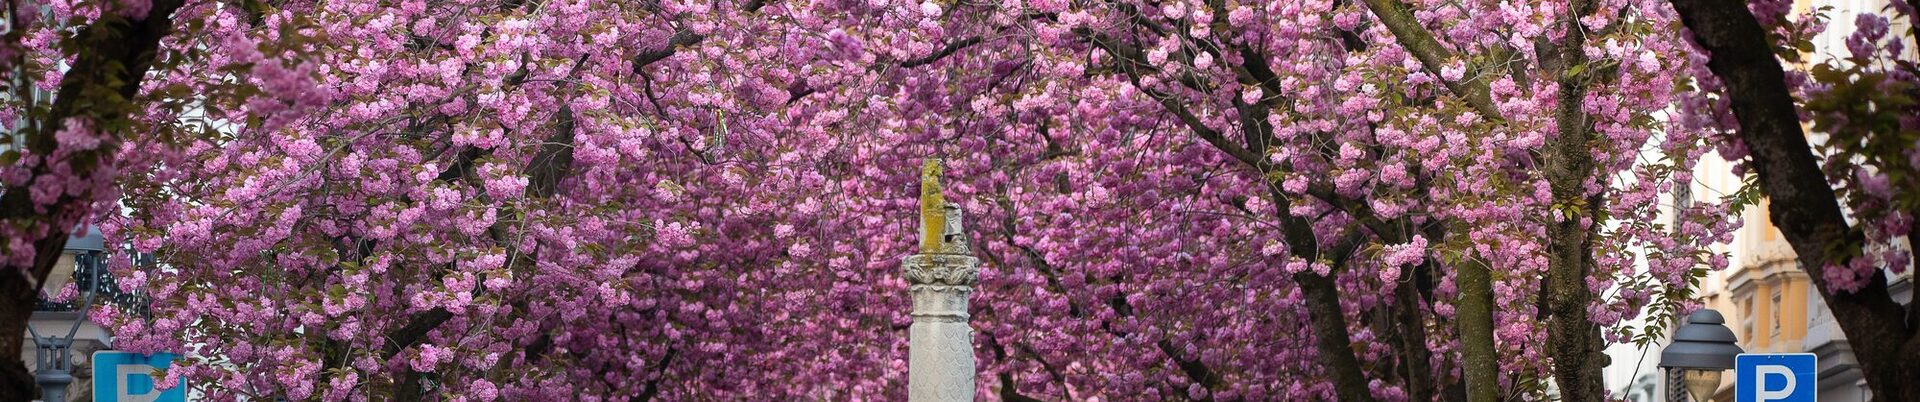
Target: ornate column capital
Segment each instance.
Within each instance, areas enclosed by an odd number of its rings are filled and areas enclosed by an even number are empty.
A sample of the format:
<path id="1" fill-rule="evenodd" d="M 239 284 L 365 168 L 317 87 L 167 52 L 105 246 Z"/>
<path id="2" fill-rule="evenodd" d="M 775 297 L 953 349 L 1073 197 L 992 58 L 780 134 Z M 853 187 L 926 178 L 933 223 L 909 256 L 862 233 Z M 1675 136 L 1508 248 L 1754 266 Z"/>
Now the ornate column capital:
<path id="1" fill-rule="evenodd" d="M 977 283 L 979 261 L 976 257 L 958 254 L 918 254 L 903 258 L 902 263 L 903 275 L 910 285 L 937 285 L 970 287 Z"/>

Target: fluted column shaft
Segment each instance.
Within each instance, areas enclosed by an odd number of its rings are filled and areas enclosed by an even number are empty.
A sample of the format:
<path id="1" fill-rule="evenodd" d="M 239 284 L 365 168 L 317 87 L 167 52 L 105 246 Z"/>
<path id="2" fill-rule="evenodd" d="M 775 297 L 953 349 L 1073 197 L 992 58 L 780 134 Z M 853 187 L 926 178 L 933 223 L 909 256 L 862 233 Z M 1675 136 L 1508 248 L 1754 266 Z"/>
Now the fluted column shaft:
<path id="1" fill-rule="evenodd" d="M 909 402 L 950 402 L 973 401 L 975 390 L 975 365 L 968 309 L 968 298 L 977 279 L 978 260 L 972 256 L 951 254 L 918 254 L 903 259 L 904 276 L 908 281 L 913 302 L 909 358 Z"/>

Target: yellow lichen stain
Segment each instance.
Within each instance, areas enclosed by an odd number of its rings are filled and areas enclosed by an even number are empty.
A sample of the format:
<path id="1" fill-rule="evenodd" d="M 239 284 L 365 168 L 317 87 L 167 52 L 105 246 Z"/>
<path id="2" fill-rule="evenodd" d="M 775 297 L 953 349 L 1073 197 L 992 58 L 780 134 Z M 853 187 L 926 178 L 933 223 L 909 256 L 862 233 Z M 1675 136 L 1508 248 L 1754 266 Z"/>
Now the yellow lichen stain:
<path id="1" fill-rule="evenodd" d="M 920 249 L 922 253 L 937 253 L 943 250 L 942 240 L 946 225 L 945 201 L 940 183 L 943 167 L 941 159 L 928 157 L 923 164 L 920 177 L 921 181 L 920 208 L 921 226 Z"/>

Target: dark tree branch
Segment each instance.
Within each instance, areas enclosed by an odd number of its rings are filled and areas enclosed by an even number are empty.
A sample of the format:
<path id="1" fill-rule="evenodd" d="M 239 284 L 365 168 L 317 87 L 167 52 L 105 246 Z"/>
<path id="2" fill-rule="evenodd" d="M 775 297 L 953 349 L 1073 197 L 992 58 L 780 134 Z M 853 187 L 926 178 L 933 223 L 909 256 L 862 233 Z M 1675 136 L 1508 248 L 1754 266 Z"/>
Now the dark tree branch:
<path id="1" fill-rule="evenodd" d="M 1000 396 L 1003 401 L 1034 402 L 1039 402 L 1041 400 L 1018 393 L 1017 385 L 1009 371 L 1003 371 L 997 375 L 1000 385 Z M 988 348 L 994 355 L 995 359 L 999 361 L 1007 361 L 1008 355 L 1004 347 L 992 333 L 988 332 L 985 341 Z M 1043 360 L 1041 365 L 1046 365 Z"/>
<path id="2" fill-rule="evenodd" d="M 1104 50 L 1120 59 L 1119 68 L 1133 79 L 1135 86 L 1157 100 L 1171 113 L 1177 117 L 1196 135 L 1240 162 L 1257 168 L 1263 158 L 1241 146 L 1225 138 L 1223 134 L 1212 128 L 1187 109 L 1183 101 L 1154 90 L 1139 85 L 1139 78 L 1147 66 L 1145 53 L 1137 47 L 1107 36 L 1085 33 L 1081 36 L 1094 45 Z"/>
<path id="3" fill-rule="evenodd" d="M 556 125 L 554 134 L 541 144 L 526 169 L 526 173 L 529 177 L 528 186 L 525 190 L 527 197 L 542 199 L 550 198 L 556 195 L 560 182 L 572 172 L 574 143 L 575 117 L 570 107 L 563 104 L 556 117 Z"/>
<path id="4" fill-rule="evenodd" d="M 683 28 L 675 33 L 662 48 L 641 53 L 634 58 L 632 68 L 636 74 L 640 74 L 650 64 L 675 55 L 680 48 L 696 44 L 705 39 L 704 35 L 697 34 Z"/>
<path id="5" fill-rule="evenodd" d="M 1185 357 L 1181 350 L 1168 339 L 1162 339 L 1156 342 L 1156 346 L 1164 353 L 1174 360 L 1176 364 L 1186 376 L 1210 391 L 1220 389 L 1222 381 L 1221 377 L 1202 362 L 1193 358 Z M 1210 392 L 1199 401 L 1212 401 L 1212 393 Z M 1119 303 L 1126 303 L 1122 298 Z"/>
<path id="6" fill-rule="evenodd" d="M 1421 271 L 1414 269 L 1406 269 L 1395 287 L 1394 301 L 1389 310 L 1394 319 L 1392 331 L 1397 331 L 1402 343 L 1399 347 L 1403 354 L 1397 357 L 1406 368 L 1405 378 L 1407 383 L 1407 391 L 1411 400 L 1426 401 L 1433 399 L 1439 379 L 1434 376 L 1430 361 L 1432 353 L 1427 346 L 1428 337 L 1423 300 L 1420 296 L 1420 290 L 1410 282 L 1419 275 Z"/>
<path id="7" fill-rule="evenodd" d="M 1327 365 L 1329 374 L 1341 399 L 1351 401 L 1372 401 L 1366 378 L 1352 349 L 1345 316 L 1339 305 L 1340 294 L 1331 277 L 1311 272 L 1294 273 L 1295 282 L 1303 291 L 1316 340 L 1316 348 Z M 1180 118 L 1202 139 L 1263 175 L 1278 172 L 1262 157 L 1273 144 L 1267 140 L 1272 135 L 1264 117 L 1268 111 L 1264 105 L 1238 105 L 1243 117 L 1243 139 L 1251 149 L 1225 139 L 1223 135 L 1200 122 L 1178 101 L 1143 87 L 1142 91 L 1159 99 L 1166 108 Z M 1304 218 L 1292 216 L 1289 211 L 1295 201 L 1275 185 L 1269 185 L 1269 192 L 1276 204 L 1283 234 L 1291 254 L 1308 261 L 1316 261 L 1321 254 L 1309 221 Z M 1115 40 L 1098 36 L 1087 36 L 1097 45 L 1123 59 L 1122 70 L 1130 75 L 1136 87 L 1140 87 L 1138 66 L 1144 65 L 1144 55 L 1139 49 Z M 1329 250 L 1337 268 L 1364 242 L 1364 231 L 1349 227 L 1346 235 Z M 1264 57 L 1249 52 L 1251 67 L 1241 67 L 1248 77 L 1259 81 L 1256 71 L 1264 66 Z M 1207 87 L 1203 84 L 1190 86 L 1200 91 Z"/>
<path id="8" fill-rule="evenodd" d="M 1488 267 L 1468 258 L 1458 269 L 1457 283 L 1460 289 L 1456 327 L 1462 342 L 1462 362 L 1468 400 L 1477 402 L 1494 400 L 1498 397 L 1499 381 L 1496 351 L 1493 347 L 1491 277 Z M 1406 5 L 1397 0 L 1363 0 L 1372 13 L 1385 25 L 1402 47 L 1408 49 L 1430 74 L 1434 74 L 1453 93 L 1481 114 L 1493 119 L 1504 118 L 1493 103 L 1484 74 L 1478 67 L 1466 62 L 1463 80 L 1448 80 L 1438 75 L 1455 57 L 1450 50 L 1416 20 Z M 1589 251 L 1583 248 L 1573 249 L 1575 245 L 1585 248 L 1584 236 L 1580 236 L 1582 241 L 1573 244 L 1557 243 L 1561 250 L 1576 254 Z M 1584 390 L 1563 388 L 1571 401 L 1584 401 L 1593 396 L 1579 395 Z M 1577 180 L 1591 176 L 1591 157 L 1587 156 L 1587 172 L 1566 177 L 1570 180 Z M 1584 265 L 1576 267 L 1561 264 L 1559 270 L 1585 274 Z M 1567 140 L 1565 144 L 1578 146 L 1581 153 L 1586 152 L 1584 141 Z M 1591 359 L 1585 354 L 1565 365 L 1576 366 Z M 1525 81 L 1528 76 L 1516 68 L 1514 74 L 1516 81 Z M 1582 258 L 1570 261 L 1576 265 L 1587 259 Z M 1492 56 L 1500 59 L 1502 51 Z M 1593 382 L 1600 378 L 1594 373 Z M 1577 312 L 1584 317 L 1584 310 Z M 1581 138 L 1585 136 L 1562 136 Z"/>
<path id="9" fill-rule="evenodd" d="M 649 401 L 658 395 L 660 390 L 659 385 L 661 381 L 667 377 L 664 374 L 670 364 L 678 353 L 677 349 L 669 348 L 666 353 L 658 363 L 656 367 L 659 374 L 647 381 L 641 393 L 635 397 L 637 401 Z"/>
<path id="10" fill-rule="evenodd" d="M 1340 306 L 1340 291 L 1334 279 L 1338 271 L 1323 275 L 1309 270 L 1296 273 L 1291 276 L 1303 293 L 1318 351 L 1341 401 L 1373 401 L 1368 382 L 1354 353 L 1344 313 Z M 1330 267 L 1344 267 L 1345 263 L 1365 240 L 1364 231 L 1350 226 L 1344 235 L 1329 248 L 1328 253 Z M 1312 236 L 1311 228 L 1295 227 L 1286 231 L 1290 250 L 1294 249 L 1297 233 L 1304 231 L 1306 236 Z M 1283 216 L 1284 226 L 1304 226 L 1306 220 L 1289 216 L 1286 208 L 1281 208 L 1279 213 Z M 1317 249 L 1303 253 L 1295 250 L 1294 255 L 1310 261 L 1316 261 L 1318 253 Z"/>
<path id="11" fill-rule="evenodd" d="M 573 139 L 575 126 L 573 113 L 569 107 L 564 106 L 555 115 L 555 132 L 544 142 L 524 170 L 525 174 L 530 177 L 529 184 L 524 191 L 529 198 L 549 199 L 557 195 L 558 185 L 572 170 Z M 382 358 L 391 359 L 407 348 L 420 343 L 434 330 L 454 316 L 442 306 L 435 308 L 409 315 L 406 325 L 387 334 L 383 343 Z M 531 258 L 524 258 L 528 253 L 507 237 L 507 221 L 497 221 L 488 231 L 491 239 L 508 250 L 508 264 L 518 266 L 531 263 Z M 485 152 L 475 149 L 466 149 L 458 156 L 454 164 L 439 176 L 450 180 L 468 180 L 471 185 L 478 185 L 473 168 L 473 160 Z M 397 395 L 417 395 L 412 387 L 404 386 L 396 391 Z M 550 339 L 544 334 L 528 348 L 546 343 L 550 347 Z"/>
<path id="12" fill-rule="evenodd" d="M 998 376 L 1001 386 L 1000 396 L 1003 401 L 1014 402 L 1042 402 L 1042 400 L 1021 394 L 1017 391 L 1015 383 L 1010 373 L 1006 372 L 1002 372 Z"/>
<path id="13" fill-rule="evenodd" d="M 1464 99 L 1474 109 L 1487 117 L 1498 119 L 1503 117 L 1491 100 L 1489 87 L 1476 67 L 1467 64 L 1463 81 L 1447 80 L 1438 76 L 1444 67 L 1454 60 L 1452 52 L 1414 18 L 1413 14 L 1400 0 L 1363 0 L 1370 10 L 1394 35 L 1398 42 L 1420 61 L 1424 68 L 1443 82 L 1450 91 Z"/>
<path id="14" fill-rule="evenodd" d="M 933 63 L 938 61 L 958 51 L 982 42 L 983 38 L 980 36 L 972 36 L 946 45 L 931 54 L 903 61 L 899 65 L 904 68 L 912 68 Z"/>
<path id="15" fill-rule="evenodd" d="M 1222 384 L 1222 378 L 1204 363 L 1194 358 L 1186 356 L 1166 339 L 1161 339 L 1155 343 L 1191 380 L 1201 384 L 1211 391 L 1219 389 Z M 1036 251 L 1026 246 L 1012 242 L 1013 222 L 1010 216 L 1002 220 L 1003 232 L 1009 244 L 1019 249 L 1043 276 L 1054 291 L 1064 295 L 1066 291 L 1057 278 L 1057 270 Z M 1122 297 L 1113 297 L 1108 300 L 1108 305 L 1118 318 L 1134 317 L 1135 309 Z M 1068 300 L 1069 313 L 1077 317 L 1083 309 L 1077 303 Z M 1102 326 L 1112 335 L 1124 338 L 1127 334 L 1116 331 L 1110 326 Z M 1010 201 L 1002 198 L 1002 208 L 1011 208 Z"/>
<path id="16" fill-rule="evenodd" d="M 404 348 L 418 343 L 433 329 L 443 322 L 451 318 L 452 314 L 444 308 L 438 307 L 429 310 L 411 314 L 406 325 L 386 335 L 382 354 L 383 358 L 390 359 L 399 354 Z"/>

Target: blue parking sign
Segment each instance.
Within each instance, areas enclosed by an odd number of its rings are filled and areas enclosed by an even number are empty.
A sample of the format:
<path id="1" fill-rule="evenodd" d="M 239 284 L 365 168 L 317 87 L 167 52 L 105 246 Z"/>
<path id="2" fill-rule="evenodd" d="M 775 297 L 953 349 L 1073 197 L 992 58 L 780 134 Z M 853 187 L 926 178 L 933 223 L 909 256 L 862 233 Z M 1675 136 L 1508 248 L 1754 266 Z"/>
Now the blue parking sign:
<path id="1" fill-rule="evenodd" d="M 1811 353 L 1794 353 L 1766 354 L 1744 353 L 1736 356 L 1734 385 L 1736 402 L 1816 402 L 1818 387 L 1817 356 Z"/>
<path id="2" fill-rule="evenodd" d="M 148 355 L 118 351 L 98 351 L 93 354 L 92 361 L 95 373 L 94 382 L 94 397 L 96 402 L 185 402 L 187 393 L 184 378 L 175 387 L 162 391 L 155 386 L 159 379 L 153 375 L 156 370 L 169 368 L 176 356 L 165 352 Z"/>

